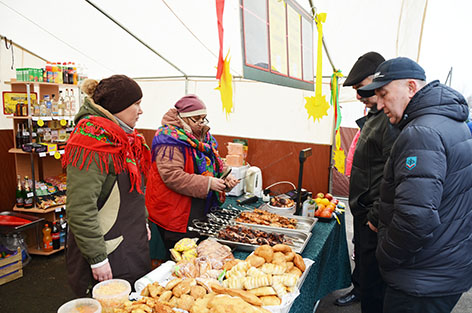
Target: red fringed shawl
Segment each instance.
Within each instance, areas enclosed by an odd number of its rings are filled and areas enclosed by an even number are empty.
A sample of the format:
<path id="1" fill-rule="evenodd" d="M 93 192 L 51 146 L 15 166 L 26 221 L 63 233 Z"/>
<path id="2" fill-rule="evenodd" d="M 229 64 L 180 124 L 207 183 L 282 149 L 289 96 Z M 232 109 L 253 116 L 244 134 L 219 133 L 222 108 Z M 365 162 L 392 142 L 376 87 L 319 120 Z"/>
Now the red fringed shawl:
<path id="1" fill-rule="evenodd" d="M 135 131 L 128 135 L 119 125 L 108 119 L 96 116 L 91 116 L 81 119 L 71 134 L 66 146 L 63 158 L 63 168 L 69 164 L 82 170 L 85 165 L 87 171 L 92 161 L 94 161 L 102 172 L 109 173 L 109 160 L 112 160 L 115 174 L 119 174 L 124 171 L 128 172 L 131 182 L 131 186 L 130 193 L 136 187 L 137 191 L 142 194 L 142 174 L 147 175 L 151 164 L 151 154 L 143 136 Z"/>

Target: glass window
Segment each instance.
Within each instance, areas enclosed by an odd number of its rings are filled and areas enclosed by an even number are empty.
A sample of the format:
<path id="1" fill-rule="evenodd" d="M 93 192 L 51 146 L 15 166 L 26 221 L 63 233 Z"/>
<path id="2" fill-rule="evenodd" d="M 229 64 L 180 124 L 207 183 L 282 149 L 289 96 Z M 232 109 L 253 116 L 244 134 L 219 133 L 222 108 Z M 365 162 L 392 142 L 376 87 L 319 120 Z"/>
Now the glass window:
<path id="1" fill-rule="evenodd" d="M 268 69 L 269 60 L 268 45 L 268 34 L 267 11 L 266 0 L 250 0 L 243 3 L 244 32 L 246 64 L 254 65 L 261 68 Z"/>

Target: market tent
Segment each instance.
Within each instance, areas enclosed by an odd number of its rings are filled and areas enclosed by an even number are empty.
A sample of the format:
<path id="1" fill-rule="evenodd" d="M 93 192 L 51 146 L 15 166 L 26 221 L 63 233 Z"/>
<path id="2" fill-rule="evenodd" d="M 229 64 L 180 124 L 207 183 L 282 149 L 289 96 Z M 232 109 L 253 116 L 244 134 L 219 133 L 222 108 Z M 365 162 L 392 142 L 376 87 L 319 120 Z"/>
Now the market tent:
<path id="1" fill-rule="evenodd" d="M 139 128 L 156 129 L 163 113 L 180 97 L 186 93 L 197 93 L 207 103 L 213 134 L 325 145 L 331 145 L 333 141 L 334 112 L 332 106 L 324 117 L 315 121 L 307 116 L 305 97 L 314 96 L 313 92 L 235 78 L 234 83 L 234 106 L 229 117 L 223 110 L 215 79 L 218 50 L 218 39 L 215 0 L 170 0 L 133 2 L 122 0 L 78 0 L 64 1 L 0 0 L 0 34 L 48 61 L 74 61 L 82 66 L 89 77 L 98 78 L 121 72 L 136 78 L 151 77 L 155 79 L 138 79 L 144 91 L 143 106 L 145 113 L 138 123 Z M 398 56 L 407 56 L 418 61 L 426 70 L 428 80 L 439 79 L 444 82 L 452 68 L 452 79 L 448 82 L 468 98 L 472 93 L 466 70 L 471 67 L 467 44 L 462 37 L 464 30 L 471 29 L 472 20 L 468 17 L 472 4 L 464 0 L 402 0 L 390 1 L 361 0 L 357 1 L 337 0 L 312 1 L 317 13 L 324 12 L 328 13 L 324 28 L 324 38 L 334 67 L 346 75 L 359 56 L 368 51 L 378 51 L 388 59 Z M 226 0 L 224 18 L 225 39 L 224 52 L 231 51 L 231 73 L 236 77 L 242 76 L 242 63 L 239 0 Z M 354 120 L 364 114 L 364 108 L 355 98 L 352 88 L 341 88 L 340 95 L 342 126 L 355 127 Z M 0 78 L 2 82 L 15 76 L 8 50 L 0 50 Z M 41 60 L 15 51 L 15 66 L 45 66 Z M 323 93 L 329 102 L 329 78 L 333 69 L 324 51 L 323 62 Z M 0 128 L 11 129 L 11 122 L 1 116 Z M 299 4 L 311 12 L 310 1 L 298 0 Z M 0 84 L 1 90 L 9 90 L 9 85 Z"/>

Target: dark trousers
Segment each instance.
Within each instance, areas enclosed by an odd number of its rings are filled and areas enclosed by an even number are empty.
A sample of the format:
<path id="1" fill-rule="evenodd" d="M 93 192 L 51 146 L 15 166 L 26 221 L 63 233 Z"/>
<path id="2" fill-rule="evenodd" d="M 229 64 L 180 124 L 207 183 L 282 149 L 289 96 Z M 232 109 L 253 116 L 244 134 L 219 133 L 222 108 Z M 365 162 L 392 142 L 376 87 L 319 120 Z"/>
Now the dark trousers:
<path id="1" fill-rule="evenodd" d="M 373 231 L 365 223 L 362 223 L 358 232 L 360 239 L 360 244 L 356 249 L 356 259 L 359 255 L 359 271 L 361 299 L 361 308 L 363 313 L 381 313 L 383 309 L 383 305 L 385 285 L 380 273 L 379 268 L 375 254 L 377 245 L 377 233 Z"/>
<path id="2" fill-rule="evenodd" d="M 383 313 L 450 313 L 463 293 L 449 296 L 433 297 L 421 297 L 413 296 L 387 286 L 385 291 L 384 308 Z"/>
<path id="3" fill-rule="evenodd" d="M 351 276 L 351 279 L 353 287 L 352 291 L 355 295 L 359 297 L 361 296 L 360 281 L 360 259 L 359 255 L 360 247 L 360 237 L 361 239 L 360 233 L 362 221 L 358 217 L 354 216 L 353 219 L 353 232 L 354 254 L 354 269 Z"/>

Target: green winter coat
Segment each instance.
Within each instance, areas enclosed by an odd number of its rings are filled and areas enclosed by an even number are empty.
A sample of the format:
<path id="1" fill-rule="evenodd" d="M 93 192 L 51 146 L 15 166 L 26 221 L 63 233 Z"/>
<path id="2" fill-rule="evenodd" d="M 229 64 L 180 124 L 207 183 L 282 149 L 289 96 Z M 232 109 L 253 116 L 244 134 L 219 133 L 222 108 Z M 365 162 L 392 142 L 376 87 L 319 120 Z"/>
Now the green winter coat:
<path id="1" fill-rule="evenodd" d="M 69 282 L 77 295 L 83 296 L 94 283 L 91 272 L 90 264 L 96 264 L 108 258 L 112 269 L 113 277 L 125 279 L 132 283 L 150 271 L 150 259 L 146 228 L 147 214 L 144 203 L 144 195 L 140 194 L 135 190 L 129 193 L 131 183 L 127 173 L 123 172 L 116 175 L 110 158 L 108 173 L 101 170 L 95 162 L 91 162 L 89 168 L 80 169 L 70 164 L 67 167 L 67 203 L 66 212 L 70 230 L 68 240 L 67 262 L 69 275 Z M 75 118 L 76 124 L 83 118 L 90 115 L 103 117 L 118 123 L 111 113 L 87 98 Z"/>

